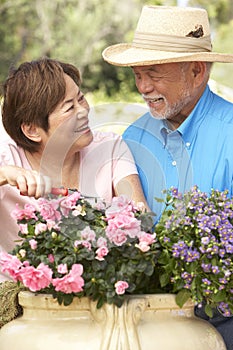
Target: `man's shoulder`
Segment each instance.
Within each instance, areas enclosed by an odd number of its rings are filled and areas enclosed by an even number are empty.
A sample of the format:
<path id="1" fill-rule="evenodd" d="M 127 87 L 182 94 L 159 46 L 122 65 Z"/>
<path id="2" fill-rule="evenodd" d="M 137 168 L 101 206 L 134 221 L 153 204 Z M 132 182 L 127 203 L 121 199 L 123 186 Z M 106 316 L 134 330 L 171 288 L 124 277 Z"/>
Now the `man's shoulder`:
<path id="1" fill-rule="evenodd" d="M 213 94 L 213 102 L 210 111 L 216 118 L 225 123 L 228 123 L 233 124 L 233 103 L 225 99 L 219 95 L 214 93 Z"/>

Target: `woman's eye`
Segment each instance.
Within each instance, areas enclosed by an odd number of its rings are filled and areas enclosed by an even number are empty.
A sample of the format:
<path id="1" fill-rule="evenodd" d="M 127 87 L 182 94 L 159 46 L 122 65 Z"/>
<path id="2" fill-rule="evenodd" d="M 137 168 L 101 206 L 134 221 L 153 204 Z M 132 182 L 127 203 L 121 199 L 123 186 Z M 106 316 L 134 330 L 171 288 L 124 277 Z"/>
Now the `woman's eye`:
<path id="1" fill-rule="evenodd" d="M 74 105 L 72 105 L 65 111 L 68 112 L 74 108 Z"/>
<path id="2" fill-rule="evenodd" d="M 78 102 L 82 102 L 84 99 L 84 95 L 81 95 L 78 100 Z"/>

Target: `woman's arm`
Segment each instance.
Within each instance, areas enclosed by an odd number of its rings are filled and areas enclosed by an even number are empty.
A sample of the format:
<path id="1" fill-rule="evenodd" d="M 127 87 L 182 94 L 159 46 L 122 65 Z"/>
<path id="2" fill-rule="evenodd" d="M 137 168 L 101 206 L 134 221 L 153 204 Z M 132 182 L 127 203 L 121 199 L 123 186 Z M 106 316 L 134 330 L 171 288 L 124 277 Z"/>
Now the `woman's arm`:
<path id="1" fill-rule="evenodd" d="M 151 211 L 146 201 L 141 185 L 138 174 L 131 174 L 133 175 L 129 175 L 121 180 L 117 183 L 114 189 L 115 195 L 118 196 L 123 194 L 134 201 L 136 203 L 143 202 L 147 211 Z"/>

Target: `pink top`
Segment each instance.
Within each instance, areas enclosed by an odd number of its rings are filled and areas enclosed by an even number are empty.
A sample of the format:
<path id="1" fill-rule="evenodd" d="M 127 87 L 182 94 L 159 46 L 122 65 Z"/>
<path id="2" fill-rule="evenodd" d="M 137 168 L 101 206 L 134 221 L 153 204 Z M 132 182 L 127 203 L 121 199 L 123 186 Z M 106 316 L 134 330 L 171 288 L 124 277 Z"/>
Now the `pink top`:
<path id="1" fill-rule="evenodd" d="M 120 136 L 113 133 L 96 131 L 94 134 L 94 139 L 92 143 L 80 151 L 80 184 L 79 191 L 84 195 L 92 197 L 99 197 L 103 199 L 107 202 L 110 202 L 113 195 L 112 190 L 112 186 L 117 184 L 120 180 L 129 175 L 133 174 L 137 174 L 137 172 L 132 156 L 127 146 Z M 18 226 L 15 220 L 11 217 L 11 213 L 15 208 L 16 203 L 23 207 L 25 203 L 31 203 L 36 204 L 36 199 L 29 197 L 20 195 L 18 190 L 14 187 L 9 185 L 0 186 L 0 251 L 5 251 L 9 252 L 14 246 L 14 242 L 17 238 Z M 27 169 L 31 169 L 24 152 L 22 148 L 18 147 L 13 141 L 8 139 L 4 141 L 0 144 L 0 165 L 16 165 Z M 7 277 L 0 274 L 0 281 L 5 280 Z"/>

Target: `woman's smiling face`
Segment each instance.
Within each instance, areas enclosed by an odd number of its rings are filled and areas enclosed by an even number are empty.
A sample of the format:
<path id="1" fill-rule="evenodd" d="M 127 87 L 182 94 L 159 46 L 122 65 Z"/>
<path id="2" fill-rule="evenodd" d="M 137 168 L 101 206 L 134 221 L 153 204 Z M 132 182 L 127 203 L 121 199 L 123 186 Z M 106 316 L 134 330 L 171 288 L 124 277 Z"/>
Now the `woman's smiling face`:
<path id="1" fill-rule="evenodd" d="M 45 147 L 49 140 L 50 145 L 61 147 L 63 145 L 66 149 L 70 149 L 71 147 L 77 152 L 91 143 L 93 139 L 92 133 L 89 127 L 89 120 L 88 116 L 89 112 L 89 105 L 79 87 L 70 76 L 64 73 L 64 77 L 66 85 L 66 91 L 64 99 L 58 104 L 53 112 L 49 116 L 49 127 L 48 132 L 42 131 L 42 143 Z"/>

